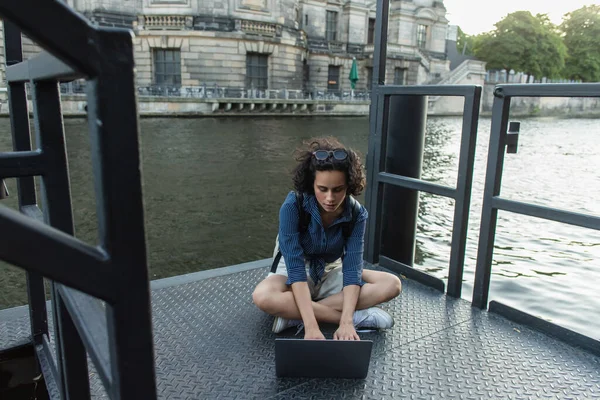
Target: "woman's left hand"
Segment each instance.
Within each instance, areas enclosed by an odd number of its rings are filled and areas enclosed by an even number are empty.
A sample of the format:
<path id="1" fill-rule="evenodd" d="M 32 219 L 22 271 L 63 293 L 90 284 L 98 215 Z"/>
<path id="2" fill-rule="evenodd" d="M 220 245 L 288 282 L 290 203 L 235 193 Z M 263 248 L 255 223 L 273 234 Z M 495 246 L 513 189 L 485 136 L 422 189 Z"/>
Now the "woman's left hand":
<path id="1" fill-rule="evenodd" d="M 339 327 L 335 332 L 333 336 L 334 341 L 335 340 L 360 340 L 360 338 L 357 333 L 353 325 L 351 324 L 343 324 L 339 326 Z"/>

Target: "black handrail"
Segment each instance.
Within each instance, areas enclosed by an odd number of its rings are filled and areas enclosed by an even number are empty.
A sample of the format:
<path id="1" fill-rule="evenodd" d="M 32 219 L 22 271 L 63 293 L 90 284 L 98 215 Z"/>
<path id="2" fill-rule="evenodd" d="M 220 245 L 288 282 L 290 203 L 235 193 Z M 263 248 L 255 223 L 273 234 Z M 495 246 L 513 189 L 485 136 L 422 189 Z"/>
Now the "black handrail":
<path id="1" fill-rule="evenodd" d="M 413 269 L 412 265 L 387 258 L 380 260 L 381 234 L 383 219 L 382 211 L 384 185 L 392 185 L 418 191 L 423 191 L 455 199 L 455 206 L 447 294 L 457 298 L 461 295 L 468 222 L 478 120 L 481 95 L 481 87 L 472 85 L 408 86 L 396 86 L 376 85 L 373 98 L 375 113 L 370 116 L 375 121 L 375 132 L 370 135 L 369 143 L 367 203 L 370 214 L 367 230 L 365 250 L 365 259 L 372 263 L 379 262 L 383 265 L 399 271 L 414 279 L 430 285 L 443 292 L 445 284 L 440 280 L 420 271 Z M 395 96 L 461 96 L 465 98 L 463 113 L 463 126 L 461 136 L 460 155 L 456 188 L 435 184 L 418 179 L 386 172 L 382 159 L 394 157 L 387 144 L 388 132 L 401 127 L 388 127 L 386 123 L 390 115 L 390 99 Z M 413 135 L 416 133 L 404 130 L 403 135 Z"/>
<path id="2" fill-rule="evenodd" d="M 444 283 L 440 279 L 412 268 L 412 253 L 405 257 L 409 262 L 400 262 L 380 255 L 383 218 L 383 203 L 385 185 L 405 188 L 411 191 L 424 191 L 455 199 L 455 206 L 447 294 L 459 298 L 461 291 L 474 156 L 481 88 L 473 86 L 385 86 L 389 0 L 377 0 L 377 9 L 373 69 L 372 96 L 370 112 L 370 128 L 367 163 L 368 181 L 366 196 L 366 206 L 370 213 L 365 240 L 365 259 L 371 263 L 377 263 L 443 291 Z M 516 152 L 519 132 L 509 128 L 509 111 L 512 97 L 600 97 L 600 83 L 585 84 L 516 84 L 498 85 L 495 89 L 489 149 L 472 304 L 481 309 L 487 308 L 497 215 L 498 209 L 593 229 L 600 230 L 600 217 L 578 213 L 511 200 L 500 197 L 504 152 Z M 392 99 L 413 96 L 416 101 L 430 95 L 439 96 L 464 96 L 465 102 L 457 187 L 451 188 L 422 181 L 418 176 L 405 176 L 385 171 L 386 159 L 393 158 L 388 143 L 389 131 L 403 130 L 401 126 L 389 126 L 393 120 L 390 110 Z M 490 310 L 521 323 L 527 324 L 600 356 L 600 341 L 589 338 L 497 302 L 491 302 Z M 406 243 L 406 237 L 411 238 L 410 227 L 404 227 L 402 232 L 391 239 L 402 238 Z M 413 222 L 417 212 L 414 202 L 406 202 L 414 208 Z M 420 132 L 406 132 L 402 135 L 420 135 Z M 419 163 L 418 156 L 413 162 Z M 392 208 L 393 212 L 401 210 Z M 410 193 L 404 190 L 403 195 Z M 416 236 L 412 233 L 413 242 Z"/>
<path id="3" fill-rule="evenodd" d="M 455 207 L 447 293 L 455 298 L 461 296 L 467 230 L 472 182 L 475 149 L 481 94 L 481 87 L 473 85 L 403 86 L 393 86 L 385 85 L 387 54 L 387 39 L 389 12 L 389 0 L 378 0 L 375 31 L 372 91 L 370 111 L 370 129 L 367 165 L 368 173 L 366 199 L 366 205 L 371 215 L 367 226 L 365 249 L 365 259 L 372 263 L 380 262 L 382 223 L 382 213 L 384 185 L 390 185 L 433 193 L 455 199 Z M 431 96 L 461 96 L 465 98 L 463 113 L 463 127 L 461 138 L 460 159 L 456 189 L 445 187 L 410 177 L 386 173 L 384 157 L 393 157 L 388 148 L 388 130 L 402 128 L 387 126 L 390 115 L 390 104 L 392 97 L 419 96 Z M 383 264 L 444 292 L 444 283 L 435 277 L 412 268 L 412 259 L 407 262 L 401 262 L 384 257 Z M 403 135 L 415 134 L 415 132 L 402 132 Z M 416 164 L 413 169 L 418 169 Z"/>
<path id="4" fill-rule="evenodd" d="M 583 84 L 525 84 L 499 85 L 495 88 L 492 119 L 492 124 L 489 145 L 480 230 L 475 281 L 472 301 L 474 306 L 483 309 L 487 308 L 491 275 L 491 270 L 498 209 L 530 216 L 593 229 L 600 230 L 600 218 L 596 216 L 567 211 L 549 207 L 506 199 L 500 196 L 504 160 L 505 148 L 509 143 L 509 134 L 508 123 L 510 116 L 511 97 L 600 97 L 600 83 L 587 83 Z"/>
<path id="5" fill-rule="evenodd" d="M 90 356 L 111 399 L 156 398 L 156 384 L 142 195 L 132 33 L 127 30 L 95 27 L 60 1 L 21 0 L 0 3 L 0 13 L 4 21 L 8 89 L 14 153 L 0 154 L 0 178 L 17 177 L 20 213 L 0 207 L 0 258 L 26 269 L 33 342 L 46 381 L 57 385 L 62 399 L 90 399 L 90 390 L 86 352 Z M 59 82 L 85 78 L 100 242 L 96 247 L 75 239 Z M 55 332 L 56 362 L 50 356 L 43 276 L 50 279 Z M 22 62 L 21 30 L 47 51 Z M 37 149 L 31 147 L 25 83 L 31 88 Z M 42 208 L 37 206 L 34 176 L 41 176 Z M 60 26 L 47 22 L 60 20 Z"/>
<path id="6" fill-rule="evenodd" d="M 472 301 L 473 306 L 482 309 L 488 308 L 489 295 L 498 210 L 502 210 L 596 230 L 600 230 L 600 217 L 592 215 L 580 213 L 524 202 L 507 199 L 500 196 L 505 152 L 515 154 L 518 141 L 518 132 L 513 132 L 509 127 L 511 97 L 600 97 L 600 83 L 586 84 L 542 84 L 500 85 L 495 88 L 492 115 L 492 125 L 489 143 L 486 177 L 485 181 L 475 277 Z M 489 310 L 519 323 L 524 323 L 569 343 L 585 349 L 596 355 L 600 355 L 600 341 L 585 336 L 532 315 L 523 312 L 493 300 L 489 305 Z"/>

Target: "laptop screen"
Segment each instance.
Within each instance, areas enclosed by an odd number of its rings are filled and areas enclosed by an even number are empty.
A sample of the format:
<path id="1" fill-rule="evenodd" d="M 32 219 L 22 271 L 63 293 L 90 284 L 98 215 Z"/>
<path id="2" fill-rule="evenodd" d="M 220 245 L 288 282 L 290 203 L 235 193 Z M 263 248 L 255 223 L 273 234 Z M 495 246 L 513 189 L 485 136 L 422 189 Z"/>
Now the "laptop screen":
<path id="1" fill-rule="evenodd" d="M 277 338 L 275 344 L 276 376 L 281 377 L 333 378 L 352 378 L 363 379 L 367 376 L 370 360 L 373 342 L 369 340 L 352 341 L 330 340 L 313 340 Z"/>

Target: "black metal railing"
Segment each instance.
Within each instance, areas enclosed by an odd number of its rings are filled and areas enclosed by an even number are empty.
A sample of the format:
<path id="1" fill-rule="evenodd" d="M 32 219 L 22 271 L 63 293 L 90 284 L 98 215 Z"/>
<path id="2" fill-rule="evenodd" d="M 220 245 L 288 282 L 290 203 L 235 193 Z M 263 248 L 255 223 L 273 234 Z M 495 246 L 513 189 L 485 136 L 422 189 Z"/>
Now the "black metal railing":
<path id="1" fill-rule="evenodd" d="M 447 294 L 456 297 L 461 295 L 462 278 L 476 136 L 481 88 L 473 86 L 385 86 L 385 79 L 389 1 L 378 0 L 376 19 L 369 143 L 367 160 L 368 178 L 366 205 L 370 213 L 365 240 L 365 257 L 368 262 L 379 264 L 444 291 L 443 281 L 413 268 L 418 199 L 414 192 L 423 191 L 455 199 L 455 204 Z M 518 146 L 519 123 L 509 123 L 509 112 L 512 97 L 600 97 L 600 83 L 590 84 L 534 84 L 500 85 L 495 88 L 487 166 L 472 304 L 481 309 L 487 308 L 498 209 L 592 229 L 600 230 L 600 217 L 506 199 L 500 196 L 504 152 L 515 153 Z M 465 100 L 458 175 L 456 188 L 441 186 L 420 180 L 424 130 L 427 102 L 422 99 L 427 95 L 440 96 L 463 96 Z M 492 300 L 489 310 L 557 337 L 567 342 L 581 347 L 600 356 L 600 342 Z M 392 259 L 382 254 L 391 247 L 401 251 L 390 251 L 398 257 Z M 391 240 L 393 244 L 386 249 L 385 239 Z"/>
<path id="2" fill-rule="evenodd" d="M 365 257 L 367 261 L 385 266 L 444 291 L 444 283 L 439 279 L 414 269 L 412 265 L 414 257 L 411 253 L 404 261 L 381 255 L 382 235 L 393 236 L 396 248 L 403 237 L 408 241 L 406 248 L 414 248 L 417 206 L 416 191 L 421 191 L 454 199 L 454 215 L 449 267 L 447 294 L 458 298 L 461 294 L 470 202 L 480 100 L 482 91 L 480 86 L 454 86 L 450 85 L 430 86 L 394 86 L 376 85 L 373 96 L 377 112 L 370 117 L 375 120 L 375 130 L 370 135 L 368 154 L 368 187 L 366 201 L 370 214 L 367 230 Z M 396 115 L 416 103 L 416 98 L 425 98 L 429 96 L 464 96 L 463 122 L 461 136 L 460 155 L 456 187 L 449 187 L 420 180 L 422 148 L 410 144 L 416 136 L 424 137 L 424 132 L 418 132 L 411 120 L 419 117 L 419 113 L 424 114 L 427 102 L 422 102 L 423 106 L 418 110 L 411 110 L 400 118 L 392 119 L 392 115 Z M 407 189 L 414 192 L 402 191 L 386 199 L 388 203 L 395 203 L 393 212 L 396 216 L 400 213 L 408 213 L 410 221 L 393 221 L 393 215 L 383 215 L 386 185 L 391 185 Z M 413 203 L 400 208 L 397 203 L 407 196 L 415 196 Z M 400 158 L 402 163 L 409 159 L 409 164 L 394 168 L 393 158 Z M 381 228 L 383 219 L 389 225 L 398 225 L 385 232 Z M 404 98 L 406 101 L 393 108 L 394 100 Z M 398 144 L 393 148 L 389 145 L 392 140 Z M 413 153 L 414 158 L 405 153 Z"/>
<path id="3" fill-rule="evenodd" d="M 461 293 L 473 171 L 476 137 L 481 95 L 481 87 L 473 85 L 405 86 L 386 86 L 385 80 L 389 2 L 379 0 L 376 16 L 374 62 L 370 116 L 370 130 L 367 165 L 368 172 L 366 202 L 370 215 L 366 234 L 365 259 L 372 263 L 379 263 L 438 289 L 444 291 L 444 281 L 413 268 L 417 210 L 418 206 L 418 190 L 455 199 L 454 217 L 447 293 L 454 297 L 460 297 Z M 420 179 L 427 101 L 423 101 L 428 96 L 460 96 L 464 97 L 463 121 L 457 183 L 455 188 L 438 185 Z M 393 237 L 394 243 L 386 247 L 399 248 L 402 255 L 396 258 L 385 256 L 380 257 L 382 248 L 382 236 Z M 385 207 L 390 209 L 386 216 L 386 226 L 397 225 L 383 232 L 384 203 L 393 205 Z M 394 186 L 403 189 L 394 193 L 388 186 Z M 397 144 L 393 150 L 389 144 L 392 140 Z M 393 214 L 397 219 L 392 222 Z"/>
<path id="4" fill-rule="evenodd" d="M 279 100 L 319 100 L 351 102 L 356 101 L 369 101 L 371 93 L 367 90 L 333 89 L 311 87 L 304 90 L 284 88 L 280 89 L 259 89 L 242 87 L 222 86 L 215 84 L 204 84 L 197 86 L 148 85 L 136 87 L 139 96 L 198 99 L 246 99 Z M 62 95 L 85 95 L 86 91 L 85 79 L 61 83 L 60 90 Z"/>
<path id="5" fill-rule="evenodd" d="M 0 206 L 0 259 L 26 270 L 32 337 L 40 369 L 47 381 L 59 387 L 59 394 L 51 393 L 52 398 L 73 399 L 90 399 L 90 389 L 87 359 L 89 354 L 110 399 L 156 399 L 156 385 L 140 167 L 132 33 L 126 30 L 94 27 L 60 1 L 21 0 L 0 3 L 0 14 L 4 23 L 8 92 L 14 152 L 0 154 L 0 178 L 17 178 L 20 213 Z M 85 78 L 100 241 L 96 247 L 75 239 L 66 147 L 61 109 L 59 82 Z M 54 330 L 55 357 L 51 355 L 44 284 L 44 277 L 50 280 Z M 21 31 L 47 51 L 23 62 Z M 37 147 L 32 149 L 26 82 L 31 93 Z M 34 179 L 40 177 L 41 208 L 39 207 Z M 31 12 L 43 8 L 44 12 Z"/>
<path id="6" fill-rule="evenodd" d="M 600 217 L 588 214 L 583 214 L 504 198 L 500 196 L 505 152 L 516 154 L 519 134 L 517 127 L 509 125 L 511 98 L 516 97 L 600 97 L 600 84 L 522 84 L 520 85 L 500 85 L 495 88 L 491 130 L 488 153 L 486 177 L 484 190 L 476 269 L 472 303 L 476 307 L 484 309 L 488 307 L 488 300 L 498 211 L 502 210 L 596 230 L 600 230 Z M 489 308 L 510 318 L 531 324 L 564 340 L 584 347 L 600 355 L 600 342 L 591 339 L 538 318 L 528 315 L 498 302 L 491 302 Z"/>
<path id="7" fill-rule="evenodd" d="M 171 86 L 159 85 L 141 86 L 137 88 L 139 96 L 182 98 L 215 99 L 231 99 L 284 100 L 317 100 L 340 101 L 369 101 L 370 97 L 370 91 L 364 90 L 313 88 L 304 90 L 298 89 L 258 89 L 239 87 L 220 86 L 216 84 L 211 85 L 191 86 Z M 70 94 L 78 94 L 75 92 L 71 92 L 66 86 L 63 93 Z"/>

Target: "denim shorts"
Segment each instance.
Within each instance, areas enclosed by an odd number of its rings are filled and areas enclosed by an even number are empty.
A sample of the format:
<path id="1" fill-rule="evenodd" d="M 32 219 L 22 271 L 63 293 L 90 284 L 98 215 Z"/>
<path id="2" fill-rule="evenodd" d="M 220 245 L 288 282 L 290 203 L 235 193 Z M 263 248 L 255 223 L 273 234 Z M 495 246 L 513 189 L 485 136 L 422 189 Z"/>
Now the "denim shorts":
<path id="1" fill-rule="evenodd" d="M 341 258 L 330 263 L 326 264 L 324 273 L 319 283 L 315 285 L 309 274 L 309 261 L 305 262 L 307 278 L 307 282 L 311 295 L 312 300 L 317 301 L 335 294 L 342 291 L 343 285 L 342 262 Z M 276 275 L 288 276 L 287 269 L 284 261 L 284 257 L 280 258 L 275 274 L 270 271 L 269 276 Z M 276 241 L 273 257 L 275 257 L 279 250 L 278 241 Z"/>

